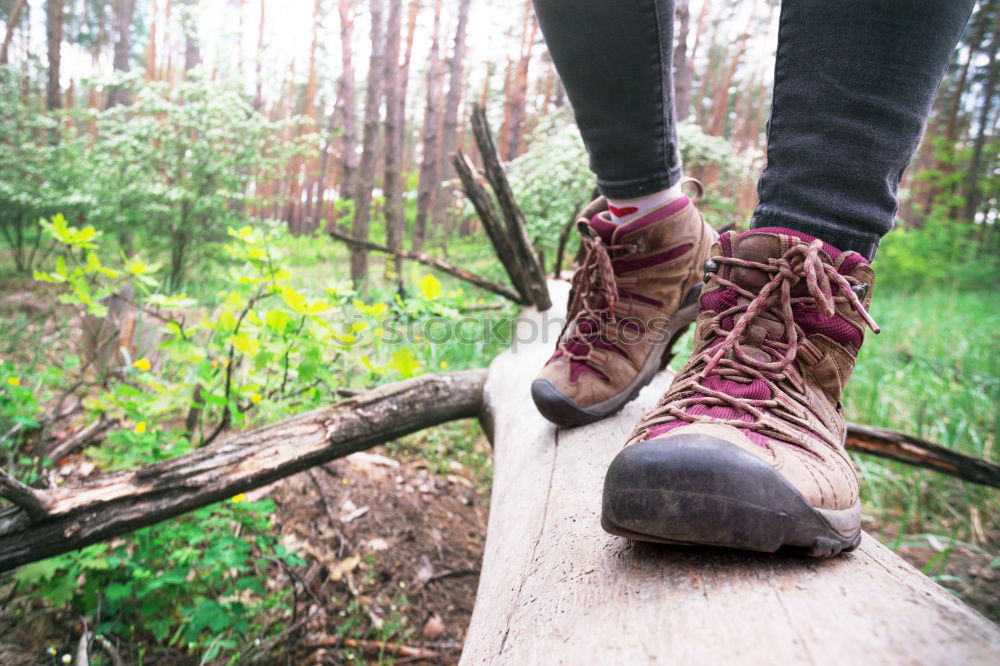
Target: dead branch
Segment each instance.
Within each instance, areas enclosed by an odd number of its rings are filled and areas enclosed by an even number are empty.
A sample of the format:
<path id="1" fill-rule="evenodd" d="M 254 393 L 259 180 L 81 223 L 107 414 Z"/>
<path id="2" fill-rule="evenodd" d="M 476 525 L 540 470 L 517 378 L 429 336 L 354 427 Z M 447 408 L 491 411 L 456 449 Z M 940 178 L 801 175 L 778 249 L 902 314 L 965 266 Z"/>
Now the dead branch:
<path id="1" fill-rule="evenodd" d="M 330 407 L 320 408 L 265 427 L 229 434 L 209 447 L 137 470 L 109 474 L 77 486 L 41 491 L 30 489 L 6 474 L 1 476 L 3 495 L 18 505 L 0 510 L 0 571 L 86 546 L 227 498 L 334 459 L 447 421 L 478 416 L 486 370 L 472 370 L 447 374 L 425 376 L 380 387 Z"/>
<path id="2" fill-rule="evenodd" d="M 380 252 L 415 261 L 436 269 L 473 284 L 483 289 L 497 294 L 514 302 L 522 305 L 528 303 L 519 294 L 505 286 L 494 283 L 461 268 L 437 258 L 419 252 L 415 252 L 402 249 L 396 250 L 365 240 L 359 239 L 331 225 L 327 231 L 331 236 L 348 244 L 363 247 L 369 250 Z"/>
<path id="3" fill-rule="evenodd" d="M 484 164 L 486 178 L 492 187 L 506 223 L 507 231 L 515 257 L 521 264 L 529 280 L 526 285 L 532 295 L 531 302 L 540 310 L 546 310 L 552 307 L 543 268 L 538 262 L 527 234 L 524 216 L 518 204 L 508 181 L 492 136 L 483 107 L 476 105 L 472 117 L 472 129 Z"/>
<path id="4" fill-rule="evenodd" d="M 7 499 L 26 514 L 32 520 L 38 520 L 47 516 L 48 512 L 45 505 L 46 491 L 33 489 L 23 484 L 0 467 L 0 497 Z"/>
<path id="5" fill-rule="evenodd" d="M 965 481 L 996 487 L 1000 487 L 1000 466 L 989 461 L 965 455 L 908 434 L 849 422 L 848 427 L 846 446 L 851 450 L 897 461 L 954 476 Z"/>

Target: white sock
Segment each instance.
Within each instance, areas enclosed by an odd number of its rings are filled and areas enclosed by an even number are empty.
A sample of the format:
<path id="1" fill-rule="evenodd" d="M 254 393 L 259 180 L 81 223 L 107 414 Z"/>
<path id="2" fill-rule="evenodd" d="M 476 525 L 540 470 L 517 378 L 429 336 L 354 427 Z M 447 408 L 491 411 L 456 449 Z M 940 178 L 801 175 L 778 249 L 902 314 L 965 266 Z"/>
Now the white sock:
<path id="1" fill-rule="evenodd" d="M 652 210 L 677 199 L 683 194 L 679 181 L 673 187 L 636 198 L 628 199 L 616 199 L 608 198 L 611 221 L 617 224 L 625 224 L 639 217 Z"/>

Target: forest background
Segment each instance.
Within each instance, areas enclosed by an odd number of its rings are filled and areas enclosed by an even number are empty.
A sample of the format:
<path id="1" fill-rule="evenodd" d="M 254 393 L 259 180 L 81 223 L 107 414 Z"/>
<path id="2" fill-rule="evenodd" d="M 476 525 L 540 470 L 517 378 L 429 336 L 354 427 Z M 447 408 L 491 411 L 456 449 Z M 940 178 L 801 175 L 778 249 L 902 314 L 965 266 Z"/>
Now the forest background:
<path id="1" fill-rule="evenodd" d="M 428 373 L 485 366 L 506 344 L 516 305 L 441 272 L 330 238 L 330 231 L 441 259 L 503 284 L 505 275 L 457 181 L 448 156 L 460 149 L 476 161 L 469 119 L 476 104 L 485 108 L 537 251 L 548 271 L 571 267 L 578 241 L 559 246 L 560 232 L 592 195 L 593 178 L 568 105 L 527 0 L 0 0 L 0 467 L 30 486 L 45 487 L 180 455 L 237 428 L 275 421 L 374 385 Z M 489 447 L 475 422 L 461 422 L 417 434 L 381 449 L 391 481 L 365 481 L 354 496 L 337 495 L 335 506 L 277 491 L 242 496 L 103 544 L 22 567 L 0 579 L 0 663 L 78 661 L 81 636 L 94 662 L 233 663 L 288 653 L 313 605 L 331 642 L 309 658 L 336 664 L 354 658 L 389 662 L 401 656 L 375 640 L 401 647 L 418 642 L 452 660 L 460 646 L 475 578 L 436 596 L 404 585 L 426 570 L 426 556 L 379 534 L 403 534 L 385 493 L 403 493 L 411 479 L 437 510 L 467 508 L 474 528 L 461 568 L 475 573 L 490 479 Z M 1000 202 L 1000 0 L 978 2 L 942 85 L 919 149 L 902 182 L 898 228 L 884 241 L 875 265 L 880 278 L 873 313 L 885 332 L 866 345 L 844 401 L 850 420 L 912 433 L 975 457 L 996 461 L 1000 368 L 997 296 Z M 713 225 L 746 226 L 764 153 L 779 5 L 775 1 L 677 0 L 674 57 L 683 159 L 688 171 L 707 185 L 703 208 Z M 992 490 L 904 465 L 859 456 L 866 528 L 993 618 L 1000 617 L 1000 502 Z M 303 505 L 319 506 L 339 544 L 326 560 L 291 529 Z M 477 335 L 430 337 L 435 324 L 473 321 Z M 350 485 L 361 472 L 347 466 L 305 483 Z M 109 347 L 100 335 L 108 321 L 127 334 Z M 437 534 L 439 558 L 454 534 Z"/>

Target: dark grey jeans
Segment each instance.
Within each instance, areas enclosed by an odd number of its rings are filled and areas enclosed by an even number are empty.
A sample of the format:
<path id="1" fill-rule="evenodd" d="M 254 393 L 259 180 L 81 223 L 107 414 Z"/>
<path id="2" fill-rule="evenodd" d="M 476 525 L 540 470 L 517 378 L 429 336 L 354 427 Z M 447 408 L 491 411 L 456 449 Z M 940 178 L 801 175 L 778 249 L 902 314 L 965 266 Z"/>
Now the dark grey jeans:
<path id="1" fill-rule="evenodd" d="M 751 221 L 751 227 L 779 226 L 798 230 L 822 239 L 843 250 L 855 250 L 872 259 L 881 237 L 893 227 L 899 181 L 917 146 L 935 94 L 976 0 L 783 0 L 781 8 L 772 107 L 768 124 L 767 165 L 758 182 L 759 202 Z M 600 190 L 609 197 L 631 198 L 671 186 L 680 179 L 681 167 L 677 144 L 672 85 L 673 0 L 534 0 L 536 12 L 552 58 L 567 90 Z"/>

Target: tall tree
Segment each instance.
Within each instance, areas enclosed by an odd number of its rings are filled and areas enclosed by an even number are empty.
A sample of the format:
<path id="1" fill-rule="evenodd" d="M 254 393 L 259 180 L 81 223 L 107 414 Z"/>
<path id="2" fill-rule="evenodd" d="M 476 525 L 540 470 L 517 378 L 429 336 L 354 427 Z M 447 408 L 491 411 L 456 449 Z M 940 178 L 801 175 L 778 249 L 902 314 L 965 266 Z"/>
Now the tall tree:
<path id="1" fill-rule="evenodd" d="M 996 2 L 993 8 L 994 17 L 989 52 L 986 81 L 983 86 L 982 101 L 977 120 L 976 135 L 973 145 L 973 154 L 970 162 L 967 180 L 967 194 L 965 212 L 965 218 L 971 223 L 975 221 L 981 194 L 979 181 L 984 147 L 991 132 L 990 116 L 997 87 L 1000 65 L 998 57 L 998 48 L 1000 48 L 1000 2 Z"/>
<path id="2" fill-rule="evenodd" d="M 113 11 L 114 16 L 115 40 L 113 60 L 113 67 L 116 72 L 129 72 L 131 68 L 131 29 L 135 6 L 135 0 L 114 0 Z M 130 104 L 130 92 L 126 86 L 116 86 L 111 89 L 107 102 L 109 108 L 118 104 Z M 155 31 L 151 35 L 150 49 L 155 49 Z"/>
<path id="3" fill-rule="evenodd" d="M 406 41 L 403 51 L 402 62 L 400 62 L 400 44 L 402 0 L 391 0 L 387 29 L 385 72 L 386 93 L 385 97 L 386 109 L 385 133 L 386 137 L 384 190 L 385 203 L 386 237 L 388 248 L 401 249 L 405 218 L 403 207 L 403 161 L 404 153 L 406 92 L 415 26 L 420 0 L 410 0 Z M 386 264 L 387 276 L 398 281 L 401 276 L 400 265 L 396 257 L 390 257 Z"/>
<path id="4" fill-rule="evenodd" d="M 531 0 L 525 0 L 524 17 L 522 24 L 522 37 L 520 53 L 516 68 L 510 76 L 510 89 L 506 99 L 504 136 L 501 141 L 501 153 L 505 159 L 510 160 L 517 156 L 520 150 L 520 141 L 525 119 L 530 59 L 537 36 L 538 25 L 532 10 Z"/>
<path id="5" fill-rule="evenodd" d="M 342 169 L 338 183 L 339 198 L 349 198 L 355 195 L 355 180 L 358 167 L 355 97 L 355 77 L 352 48 L 354 16 L 356 0 L 339 0 L 338 7 L 341 38 L 341 75 L 338 81 L 338 97 L 335 112 L 342 130 L 341 139 L 341 161 Z"/>
<path id="6" fill-rule="evenodd" d="M 371 50 L 368 73 L 368 82 L 365 96 L 363 150 L 358 171 L 357 193 L 354 197 L 355 205 L 355 214 L 352 233 L 356 237 L 367 241 L 369 234 L 372 198 L 372 191 L 375 183 L 380 139 L 381 119 L 380 108 L 383 95 L 384 51 L 382 47 L 384 36 L 384 0 L 370 0 L 371 29 Z M 351 255 L 351 277 L 354 285 L 360 285 L 367 276 L 368 266 L 368 251 L 362 247 L 353 247 Z"/>
<path id="7" fill-rule="evenodd" d="M 255 79 L 256 85 L 254 103 L 255 110 L 261 111 L 263 103 L 263 75 L 262 70 L 265 45 L 265 0 L 259 0 L 258 40 L 255 57 Z"/>
<path id="8" fill-rule="evenodd" d="M 46 27 L 48 66 L 48 76 L 46 102 L 49 109 L 61 108 L 62 100 L 60 84 L 61 56 L 61 48 L 63 36 L 64 18 L 63 0 L 46 0 Z"/>
<path id="9" fill-rule="evenodd" d="M 197 0 L 186 0 L 184 8 L 181 14 L 181 21 L 184 37 L 184 72 L 186 73 L 198 66 L 201 60 L 197 29 Z"/>
<path id="10" fill-rule="evenodd" d="M 440 176 L 442 180 L 450 178 L 452 171 L 450 156 L 456 149 L 458 129 L 459 110 L 464 82 L 463 71 L 466 48 L 466 36 L 471 0 L 459 0 L 459 12 L 449 69 L 448 91 L 445 101 L 440 156 Z M 450 202 L 450 197 L 444 192 L 439 192 L 435 206 L 436 212 L 434 218 L 440 220 L 443 212 Z"/>
<path id="11" fill-rule="evenodd" d="M 434 5 L 432 33 L 426 81 L 426 101 L 422 137 L 422 151 L 417 200 L 417 209 L 413 235 L 413 249 L 418 252 L 422 250 L 427 235 L 427 224 L 433 205 L 433 201 L 439 180 L 438 166 L 440 162 L 440 136 L 439 129 L 441 118 L 441 111 L 439 102 L 441 83 L 440 50 L 441 12 L 442 0 L 435 0 Z"/>
<path id="12" fill-rule="evenodd" d="M 6 28 L 3 41 L 0 45 L 0 65 L 8 64 L 8 54 L 11 41 L 22 11 L 27 4 L 27 0 L 17 0 L 8 15 L 6 22 Z"/>

